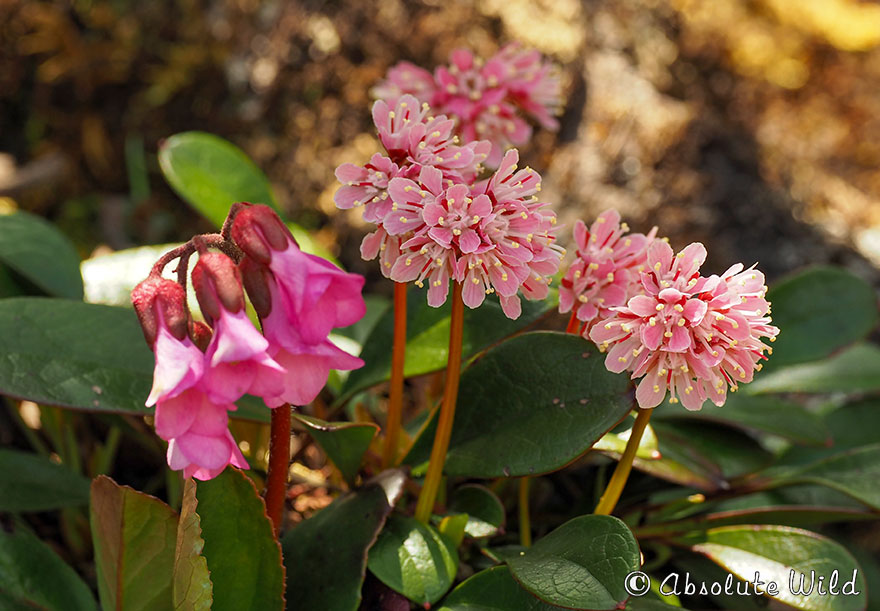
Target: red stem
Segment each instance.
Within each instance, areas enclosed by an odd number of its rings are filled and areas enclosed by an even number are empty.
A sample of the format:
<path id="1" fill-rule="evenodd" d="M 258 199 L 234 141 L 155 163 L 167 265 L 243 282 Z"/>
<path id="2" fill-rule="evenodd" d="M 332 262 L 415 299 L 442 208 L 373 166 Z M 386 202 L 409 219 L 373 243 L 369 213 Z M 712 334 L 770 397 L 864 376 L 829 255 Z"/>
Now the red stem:
<path id="1" fill-rule="evenodd" d="M 284 506 L 287 493 L 287 486 L 290 458 L 291 406 L 286 404 L 271 410 L 271 423 L 268 470 L 265 500 L 267 513 L 273 524 L 275 535 L 279 535 L 282 523 Z"/>
<path id="2" fill-rule="evenodd" d="M 387 468 L 396 464 L 401 425 L 403 394 L 406 339 L 406 322 L 407 308 L 406 297 L 407 285 L 403 283 L 395 283 L 394 292 L 394 330 L 392 350 L 392 366 L 391 371 L 389 400 L 386 424 L 385 445 L 383 453 L 383 466 Z"/>

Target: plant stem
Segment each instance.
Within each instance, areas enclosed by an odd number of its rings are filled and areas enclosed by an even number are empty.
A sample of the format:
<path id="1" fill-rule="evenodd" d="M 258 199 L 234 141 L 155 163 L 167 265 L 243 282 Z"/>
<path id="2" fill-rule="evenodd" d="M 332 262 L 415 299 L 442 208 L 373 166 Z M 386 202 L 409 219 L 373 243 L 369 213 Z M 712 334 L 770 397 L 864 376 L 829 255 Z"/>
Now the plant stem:
<path id="1" fill-rule="evenodd" d="M 594 513 L 598 515 L 610 515 L 616 506 L 632 468 L 632 464 L 634 459 L 641 439 L 654 409 L 643 409 L 639 408 L 638 413 L 623 454 L 615 469 L 607 486 L 599 501 Z"/>
<path id="2" fill-rule="evenodd" d="M 265 499 L 267 513 L 273 524 L 275 535 L 279 534 L 283 517 L 283 511 L 287 490 L 287 485 L 290 461 L 291 408 L 288 403 L 271 410 L 271 422 L 267 484 Z"/>
<path id="3" fill-rule="evenodd" d="M 566 333 L 577 334 L 580 324 L 580 322 L 576 315 L 576 314 L 573 310 L 566 329 Z"/>
<path id="4" fill-rule="evenodd" d="M 461 368 L 464 304 L 462 300 L 462 288 L 459 282 L 453 282 L 452 306 L 449 351 L 443 400 L 439 415 L 438 424 L 425 481 L 418 499 L 415 514 L 416 519 L 427 524 L 432 512 L 442 474 L 453 425 Z"/>
<path id="5" fill-rule="evenodd" d="M 518 497 L 519 519 L 520 542 L 523 547 L 530 547 L 532 542 L 529 507 L 529 493 L 531 478 L 527 476 L 521 478 L 519 482 L 519 493 Z"/>
<path id="6" fill-rule="evenodd" d="M 406 322 L 407 312 L 406 293 L 407 285 L 403 283 L 395 283 L 394 290 L 394 332 L 392 350 L 392 362 L 390 382 L 390 390 L 386 424 L 385 441 L 382 464 L 384 468 L 394 466 L 397 461 L 397 451 L 399 443 L 403 397 L 406 338 Z"/>

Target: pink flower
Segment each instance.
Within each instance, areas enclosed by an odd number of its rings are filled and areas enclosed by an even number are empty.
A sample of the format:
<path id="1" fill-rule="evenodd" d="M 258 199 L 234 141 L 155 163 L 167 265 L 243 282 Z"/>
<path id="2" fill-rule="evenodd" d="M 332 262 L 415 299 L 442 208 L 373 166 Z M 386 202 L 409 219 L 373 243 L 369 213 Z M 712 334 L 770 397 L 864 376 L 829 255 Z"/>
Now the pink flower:
<path id="1" fill-rule="evenodd" d="M 176 397 L 158 403 L 155 420 L 157 435 L 169 441 L 167 460 L 171 469 L 184 471 L 184 477 L 194 477 L 201 480 L 207 480 L 217 476 L 228 464 L 245 469 L 249 467 L 228 429 L 228 410 L 235 410 L 235 404 L 216 404 L 200 388 L 193 388 Z"/>
<path id="2" fill-rule="evenodd" d="M 577 249 L 577 257 L 568 269 L 561 283 L 559 291 L 559 311 L 564 314 L 574 308 L 577 319 L 587 323 L 583 332 L 586 337 L 594 321 L 612 316 L 611 308 L 625 305 L 628 299 L 642 290 L 639 281 L 639 272 L 646 267 L 646 252 L 656 233 L 656 227 L 647 235 L 626 233 L 629 229 L 625 223 L 621 224 L 619 214 L 613 209 L 602 212 L 588 231 L 583 221 L 578 220 L 573 231 Z"/>
<path id="3" fill-rule="evenodd" d="M 350 370 L 362 366 L 364 362 L 335 347 L 327 338 L 333 328 L 351 325 L 361 319 L 367 310 L 361 292 L 364 282 L 361 276 L 344 272 L 321 258 L 301 252 L 287 229 L 271 209 L 265 206 L 251 206 L 238 213 L 231 230 L 233 238 L 246 255 L 240 265 L 248 293 L 262 321 L 263 332 L 268 343 L 267 353 L 286 371 L 281 389 L 262 395 L 268 406 L 273 407 L 286 403 L 302 406 L 312 401 L 326 382 L 330 369 Z"/>
<path id="4" fill-rule="evenodd" d="M 207 366 L 201 381 L 201 386 L 213 401 L 219 403 L 233 403 L 246 393 L 261 396 L 276 395 L 283 389 L 285 370 L 268 355 L 269 342 L 257 330 L 247 316 L 240 272 L 231 259 L 222 253 L 203 253 L 192 272 L 193 285 L 203 314 L 212 325 L 214 332 L 206 353 Z"/>
<path id="5" fill-rule="evenodd" d="M 504 312 L 511 318 L 518 318 L 521 308 L 517 293 L 521 288 L 528 299 L 540 299 L 546 296 L 548 279 L 557 271 L 562 251 L 555 243 L 555 214 L 543 210 L 547 205 L 532 197 L 540 188 L 540 175 L 528 168 L 516 171 L 517 151 L 507 152 L 501 167 L 489 181 L 478 187 L 456 184 L 445 188 L 438 172 L 431 168 L 423 168 L 417 182 L 409 179 L 393 179 L 388 190 L 396 207 L 385 226 L 389 233 L 413 226 L 414 235 L 401 245 L 401 253 L 392 267 L 391 278 L 398 282 L 414 281 L 420 287 L 429 281 L 428 304 L 437 307 L 446 301 L 450 278 L 462 283 L 463 302 L 471 308 L 479 307 L 488 293 L 498 292 Z M 390 218 L 399 215 L 393 224 Z"/>
<path id="6" fill-rule="evenodd" d="M 385 80 L 372 90 L 375 97 L 392 102 L 404 95 L 410 94 L 456 121 L 456 131 L 466 142 L 482 139 L 489 140 L 493 145 L 486 163 L 492 167 L 497 167 L 508 145 L 524 145 L 531 136 L 532 129 L 521 115 L 530 116 L 548 130 L 559 129 L 554 116 L 562 105 L 561 84 L 558 72 L 552 64 L 543 60 L 536 50 L 523 50 L 518 44 L 508 44 L 483 64 L 470 51 L 460 49 L 452 52 L 449 65 L 438 67 L 433 76 L 429 72 L 405 61 L 390 69 Z"/>
<path id="7" fill-rule="evenodd" d="M 688 410 L 699 410 L 707 398 L 717 405 L 724 405 L 728 386 L 734 392 L 739 382 L 751 381 L 765 350 L 772 351 L 759 339 L 766 336 L 773 342 L 779 330 L 771 324 L 763 274 L 752 268 L 744 271 L 741 264 L 734 265 L 721 276 L 701 277 L 699 270 L 707 255 L 702 244 L 692 243 L 676 256 L 666 242 L 654 241 L 647 250 L 647 270 L 640 274 L 644 294 L 631 297 L 625 306 L 612 308 L 612 316 L 594 325 L 589 335 L 603 350 L 607 350 L 606 367 L 613 372 L 632 371 L 632 379 L 642 377 L 635 396 L 641 408 L 651 408 L 660 404 L 669 390 L 672 403 L 681 401 Z"/>

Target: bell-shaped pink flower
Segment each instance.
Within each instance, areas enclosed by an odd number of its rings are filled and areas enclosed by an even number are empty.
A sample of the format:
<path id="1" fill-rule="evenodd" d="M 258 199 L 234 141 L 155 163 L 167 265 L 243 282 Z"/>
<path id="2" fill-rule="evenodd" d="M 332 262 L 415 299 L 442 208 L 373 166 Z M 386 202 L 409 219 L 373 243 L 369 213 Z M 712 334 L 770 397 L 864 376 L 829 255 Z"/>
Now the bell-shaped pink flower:
<path id="1" fill-rule="evenodd" d="M 611 308 L 625 305 L 628 299 L 641 291 L 639 273 L 646 268 L 647 247 L 654 239 L 656 227 L 647 235 L 636 233 L 630 234 L 626 223 L 620 223 L 620 217 L 616 210 L 611 209 L 600 214 L 589 230 L 582 221 L 578 220 L 573 231 L 577 249 L 576 258 L 562 279 L 559 291 L 559 312 L 564 313 L 574 310 L 577 320 L 587 323 L 582 331 L 586 337 L 594 321 L 612 316 Z"/>
<path id="2" fill-rule="evenodd" d="M 218 403 L 232 403 L 247 393 L 259 396 L 275 395 L 280 392 L 284 384 L 285 370 L 268 355 L 269 342 L 257 330 L 247 316 L 240 272 L 233 261 L 223 253 L 202 253 L 192 272 L 193 283 L 203 314 L 213 327 L 214 332 L 205 354 L 207 365 L 200 384 L 212 400 Z"/>
<path id="3" fill-rule="evenodd" d="M 734 392 L 739 382 L 750 382 L 766 351 L 773 351 L 760 340 L 767 336 L 772 343 L 779 330 L 771 324 L 763 274 L 752 268 L 744 271 L 741 264 L 734 265 L 721 276 L 702 277 L 698 271 L 707 256 L 703 244 L 693 243 L 676 255 L 666 242 L 654 241 L 648 248 L 646 269 L 640 277 L 644 293 L 630 298 L 625 306 L 612 308 L 612 315 L 593 326 L 589 336 L 603 350 L 607 350 L 606 367 L 613 372 L 632 371 L 632 379 L 641 378 L 635 395 L 641 408 L 657 407 L 669 391 L 673 403 L 681 401 L 688 410 L 699 410 L 707 398 L 717 405 L 723 405 L 728 387 Z"/>

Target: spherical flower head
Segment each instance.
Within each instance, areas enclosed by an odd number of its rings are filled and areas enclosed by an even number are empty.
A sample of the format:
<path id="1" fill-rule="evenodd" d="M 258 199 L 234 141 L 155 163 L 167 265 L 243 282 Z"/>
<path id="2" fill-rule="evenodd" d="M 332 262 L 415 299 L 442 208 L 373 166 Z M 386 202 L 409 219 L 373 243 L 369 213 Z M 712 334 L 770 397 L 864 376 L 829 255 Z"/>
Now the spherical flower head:
<path id="1" fill-rule="evenodd" d="M 621 224 L 619 215 L 615 209 L 602 212 L 589 229 L 580 219 L 575 223 L 574 236 L 577 248 L 576 258 L 566 272 L 559 289 L 559 312 L 564 313 L 574 310 L 577 319 L 585 323 L 583 331 L 586 337 L 594 321 L 612 316 L 611 308 L 625 305 L 628 299 L 641 291 L 639 273 L 647 266 L 647 248 L 654 238 L 656 227 L 647 235 L 636 233 L 630 234 L 626 223 Z"/>
<path id="2" fill-rule="evenodd" d="M 430 102 L 437 88 L 437 85 L 431 72 L 406 61 L 402 61 L 389 69 L 385 80 L 381 82 L 371 90 L 371 95 L 376 99 L 381 99 L 393 101 L 404 95 L 409 94 L 422 101 Z"/>
<path id="3" fill-rule="evenodd" d="M 558 67 L 551 62 L 545 61 L 536 49 L 525 49 L 516 42 L 506 45 L 492 58 L 487 63 L 485 71 L 498 74 L 507 89 L 509 97 L 523 110 L 546 129 L 555 131 L 559 126 L 555 116 L 559 114 L 562 107 L 562 85 Z"/>
<path id="4" fill-rule="evenodd" d="M 447 299 L 449 279 L 462 283 L 462 298 L 471 309 L 481 305 L 486 295 L 498 291 L 504 311 L 511 318 L 518 317 L 521 309 L 517 292 L 522 289 L 527 298 L 540 299 L 547 295 L 547 277 L 557 271 L 562 250 L 555 244 L 555 215 L 544 210 L 547 204 L 538 202 L 533 195 L 540 190 L 540 175 L 528 168 L 516 172 L 517 151 L 509 151 L 500 170 L 487 182 L 475 188 L 460 183 L 445 187 L 436 169 L 423 168 L 418 180 L 394 179 L 388 190 L 396 207 L 386 221 L 386 229 L 390 232 L 412 227 L 414 235 L 401 245 L 401 253 L 392 267 L 391 278 L 398 282 L 415 281 L 417 287 L 429 283 L 428 304 L 438 308 Z"/>
<path id="5" fill-rule="evenodd" d="M 639 276 L 645 293 L 631 297 L 625 306 L 612 308 L 613 315 L 593 326 L 589 336 L 603 350 L 607 350 L 606 367 L 613 372 L 631 371 L 633 379 L 641 377 L 635 396 L 641 408 L 653 408 L 661 403 L 669 390 L 672 403 L 681 401 L 688 410 L 699 410 L 707 398 L 719 406 L 724 404 L 728 387 L 735 392 L 739 382 L 750 382 L 769 348 L 760 339 L 766 336 L 772 343 L 779 330 L 771 324 L 763 274 L 752 268 L 744 271 L 741 264 L 734 265 L 721 276 L 700 276 L 699 269 L 707 256 L 703 244 L 693 243 L 676 255 L 666 242 L 657 240 L 648 247 L 646 270 Z"/>

